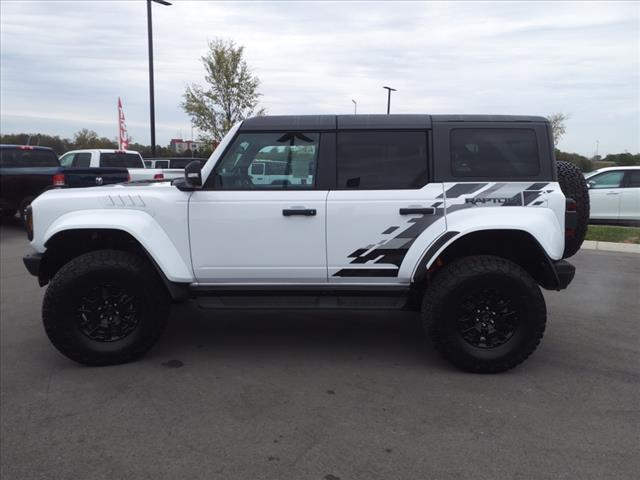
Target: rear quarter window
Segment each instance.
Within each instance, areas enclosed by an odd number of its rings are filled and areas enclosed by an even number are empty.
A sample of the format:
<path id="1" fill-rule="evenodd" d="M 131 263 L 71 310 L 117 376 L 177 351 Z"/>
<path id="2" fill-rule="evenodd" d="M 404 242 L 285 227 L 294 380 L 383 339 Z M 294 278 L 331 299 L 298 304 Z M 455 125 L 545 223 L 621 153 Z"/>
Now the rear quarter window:
<path id="1" fill-rule="evenodd" d="M 139 155 L 131 153 L 100 153 L 100 167 L 114 167 L 137 168 L 144 168 L 144 165 L 143 161 Z"/>
<path id="2" fill-rule="evenodd" d="M 455 177 L 519 178 L 537 176 L 540 172 L 540 159 L 536 134 L 533 129 L 519 128 L 453 128 L 450 133 L 450 150 L 451 174 Z"/>

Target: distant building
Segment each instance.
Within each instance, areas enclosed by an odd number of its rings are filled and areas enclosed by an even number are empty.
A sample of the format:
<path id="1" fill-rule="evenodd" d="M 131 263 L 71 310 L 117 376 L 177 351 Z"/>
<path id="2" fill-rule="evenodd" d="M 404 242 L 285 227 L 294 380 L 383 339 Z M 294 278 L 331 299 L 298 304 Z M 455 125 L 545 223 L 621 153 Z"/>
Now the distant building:
<path id="1" fill-rule="evenodd" d="M 206 143 L 197 141 L 190 140 L 176 139 L 171 139 L 169 147 L 172 152 L 176 154 L 182 154 L 187 151 L 191 151 L 193 152 L 201 150 L 206 147 Z"/>

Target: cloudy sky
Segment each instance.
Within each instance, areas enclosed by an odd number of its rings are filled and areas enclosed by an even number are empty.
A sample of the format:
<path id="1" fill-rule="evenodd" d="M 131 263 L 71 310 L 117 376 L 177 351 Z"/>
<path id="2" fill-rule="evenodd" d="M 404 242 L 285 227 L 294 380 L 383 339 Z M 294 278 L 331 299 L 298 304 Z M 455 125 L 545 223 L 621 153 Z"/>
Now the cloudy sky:
<path id="1" fill-rule="evenodd" d="M 353 113 L 352 98 L 358 102 L 358 113 L 385 113 L 387 84 L 398 89 L 392 98 L 392 113 L 486 113 L 547 115 L 558 111 L 571 115 L 560 149 L 593 156 L 597 140 L 601 154 L 640 150 L 640 2 L 354 2 L 217 2 L 173 0 L 173 6 L 154 5 L 154 26 L 157 138 L 164 145 L 174 136 L 190 136 L 190 122 L 179 106 L 186 83 L 203 81 L 204 71 L 200 61 L 211 38 L 231 39 L 246 47 L 247 62 L 261 81 L 262 103 L 270 114 Z M 130 134 L 140 143 L 149 143 L 146 3 L 142 0 L 42 2 L 0 0 L 1 70 L 0 129 L 3 133 L 38 132 L 68 136 L 85 126 L 113 139 L 117 134 L 117 96 L 122 98 Z"/>

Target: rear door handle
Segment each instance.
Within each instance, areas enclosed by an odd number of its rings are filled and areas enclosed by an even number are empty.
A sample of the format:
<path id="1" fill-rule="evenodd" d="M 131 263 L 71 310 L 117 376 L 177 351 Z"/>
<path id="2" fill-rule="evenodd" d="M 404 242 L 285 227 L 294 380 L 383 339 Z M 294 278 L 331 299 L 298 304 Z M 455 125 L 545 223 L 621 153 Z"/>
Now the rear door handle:
<path id="1" fill-rule="evenodd" d="M 283 216 L 291 216 L 295 215 L 308 216 L 315 216 L 317 212 L 316 213 L 316 209 L 301 209 L 297 208 L 293 209 L 283 209 L 282 212 Z"/>
<path id="2" fill-rule="evenodd" d="M 619 192 L 608 192 L 607 195 L 618 195 L 621 193 Z"/>
<path id="3" fill-rule="evenodd" d="M 418 207 L 416 208 L 410 207 L 406 208 L 400 208 L 399 212 L 401 216 L 402 215 L 419 214 L 431 215 L 435 214 L 436 209 L 432 207 Z"/>

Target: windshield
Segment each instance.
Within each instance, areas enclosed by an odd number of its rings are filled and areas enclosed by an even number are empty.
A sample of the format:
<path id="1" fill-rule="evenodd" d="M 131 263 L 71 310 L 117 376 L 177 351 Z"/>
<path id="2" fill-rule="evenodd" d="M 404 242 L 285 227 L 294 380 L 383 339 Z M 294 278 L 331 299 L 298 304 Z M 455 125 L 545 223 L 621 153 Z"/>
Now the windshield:
<path id="1" fill-rule="evenodd" d="M 144 168 L 144 164 L 143 161 L 139 155 L 134 153 L 121 153 L 116 152 L 112 153 L 100 153 L 100 167 L 114 167 L 137 168 Z"/>
<path id="2" fill-rule="evenodd" d="M 36 150 L 15 148 L 4 148 L 0 150 L 0 167 L 56 167 L 60 166 L 57 155 L 53 151 L 45 150 Z"/>

